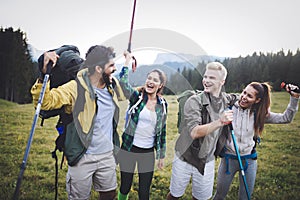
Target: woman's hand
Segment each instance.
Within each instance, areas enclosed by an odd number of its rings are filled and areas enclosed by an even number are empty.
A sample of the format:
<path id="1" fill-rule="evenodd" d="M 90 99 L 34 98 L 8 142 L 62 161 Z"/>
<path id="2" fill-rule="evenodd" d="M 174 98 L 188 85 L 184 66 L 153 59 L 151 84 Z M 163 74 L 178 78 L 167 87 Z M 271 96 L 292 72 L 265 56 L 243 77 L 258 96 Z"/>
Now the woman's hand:
<path id="1" fill-rule="evenodd" d="M 157 165 L 158 169 L 162 170 L 164 166 L 164 159 L 159 159 Z"/>
<path id="2" fill-rule="evenodd" d="M 299 98 L 300 97 L 300 93 L 297 93 L 292 90 L 294 90 L 298 89 L 299 91 L 299 87 L 295 85 L 291 84 L 286 84 L 285 88 L 287 92 L 289 92 L 291 96 L 295 98 Z"/>
<path id="3" fill-rule="evenodd" d="M 131 53 L 127 52 L 129 51 L 124 51 L 123 56 L 124 54 L 125 60 L 124 66 L 129 66 L 132 56 Z"/>

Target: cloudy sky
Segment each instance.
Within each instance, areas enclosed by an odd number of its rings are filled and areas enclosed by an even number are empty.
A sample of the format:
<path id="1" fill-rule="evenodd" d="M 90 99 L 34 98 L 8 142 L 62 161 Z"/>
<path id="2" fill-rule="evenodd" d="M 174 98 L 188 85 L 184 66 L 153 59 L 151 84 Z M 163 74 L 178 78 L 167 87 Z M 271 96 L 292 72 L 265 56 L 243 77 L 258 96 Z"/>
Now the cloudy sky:
<path id="1" fill-rule="evenodd" d="M 175 32 L 188 38 L 202 48 L 207 54 L 225 57 L 234 57 L 250 55 L 254 52 L 276 52 L 282 49 L 296 51 L 300 46 L 300 1 L 296 0 L 275 1 L 271 0 L 188 0 L 137 0 L 134 29 L 161 29 Z M 90 46 L 103 43 L 120 34 L 127 34 L 128 38 L 124 37 L 124 50 L 127 46 L 133 5 L 133 0 L 56 0 L 47 1 L 41 0 L 1 0 L 0 13 L 0 26 L 7 27 L 20 28 L 27 36 L 27 42 L 38 49 L 45 50 L 56 48 L 64 44 L 72 44 L 78 46 L 83 55 Z M 132 49 L 135 49 L 135 32 L 133 32 Z M 143 40 L 147 40 L 146 34 Z M 162 39 L 157 36 L 158 41 Z M 172 41 L 174 45 L 177 41 Z"/>

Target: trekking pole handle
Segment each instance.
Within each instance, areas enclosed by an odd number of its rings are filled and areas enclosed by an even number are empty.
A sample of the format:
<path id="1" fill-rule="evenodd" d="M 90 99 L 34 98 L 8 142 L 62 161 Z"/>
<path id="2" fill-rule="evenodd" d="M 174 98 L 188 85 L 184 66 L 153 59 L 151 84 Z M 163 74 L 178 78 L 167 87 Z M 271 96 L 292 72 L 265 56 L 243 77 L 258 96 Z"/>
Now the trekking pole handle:
<path id="1" fill-rule="evenodd" d="M 295 88 L 292 88 L 288 85 L 291 83 L 288 83 L 282 82 L 280 86 L 283 90 L 287 85 L 289 89 L 289 90 L 295 92 L 296 93 L 300 93 L 300 90 L 298 86 L 295 86 Z"/>
<path id="2" fill-rule="evenodd" d="M 134 72 L 136 69 L 137 65 L 137 61 L 135 57 L 134 56 L 130 57 L 133 59 L 132 66 L 132 71 Z M 127 50 L 130 54 L 131 52 L 131 42 L 128 43 L 128 48 Z"/>
<path id="3" fill-rule="evenodd" d="M 233 130 L 233 128 L 232 121 L 228 124 L 229 126 L 229 128 L 232 132 Z M 232 106 L 229 106 L 228 109 L 231 110 L 232 110 Z"/>
<path id="4" fill-rule="evenodd" d="M 233 128 L 232 121 L 229 125 L 228 123 L 229 127 L 229 128 L 232 132 Z"/>
<path id="5" fill-rule="evenodd" d="M 53 67 L 53 62 L 50 60 L 47 65 L 46 72 L 46 74 L 50 74 L 51 73 L 52 65 Z"/>
<path id="6" fill-rule="evenodd" d="M 222 122 L 222 119 L 221 121 L 223 125 L 228 125 L 231 131 L 233 130 L 232 121 L 226 122 Z M 227 111 L 232 110 L 232 106 L 229 107 L 224 110 L 224 112 Z"/>
<path id="7" fill-rule="evenodd" d="M 128 45 L 127 51 L 130 53 L 131 53 L 131 42 L 129 42 Z"/>

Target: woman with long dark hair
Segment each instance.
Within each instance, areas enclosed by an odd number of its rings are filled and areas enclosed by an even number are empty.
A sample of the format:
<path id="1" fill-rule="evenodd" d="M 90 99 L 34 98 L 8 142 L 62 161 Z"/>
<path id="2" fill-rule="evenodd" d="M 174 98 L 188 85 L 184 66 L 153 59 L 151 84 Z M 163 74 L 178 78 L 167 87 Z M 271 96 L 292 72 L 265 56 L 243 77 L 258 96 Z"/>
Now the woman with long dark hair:
<path id="1" fill-rule="evenodd" d="M 138 88 L 134 88 L 129 84 L 128 77 L 129 72 L 128 65 L 131 57 L 130 53 L 125 52 L 125 64 L 120 74 L 120 83 L 125 95 L 129 100 L 129 107 L 127 113 L 125 129 L 122 136 L 122 141 L 121 148 L 118 155 L 118 160 L 120 164 L 121 178 L 121 184 L 118 196 L 118 200 L 128 199 L 128 194 L 130 191 L 133 180 L 134 171 L 136 166 L 138 171 L 139 179 L 139 184 L 138 195 L 140 200 L 146 200 L 150 198 L 150 188 L 152 180 L 155 160 L 154 157 L 154 150 L 156 150 L 156 157 L 158 161 L 157 165 L 159 169 L 163 168 L 166 146 L 166 128 L 167 104 L 165 100 L 162 96 L 162 91 L 166 83 L 166 76 L 161 70 L 155 69 L 148 73 L 144 86 Z"/>
<path id="2" fill-rule="evenodd" d="M 250 195 L 252 194 L 254 187 L 257 169 L 257 155 L 255 148 L 257 141 L 260 137 L 264 129 L 264 125 L 267 123 L 278 124 L 290 123 L 293 119 L 298 109 L 299 98 L 300 94 L 292 91 L 296 86 L 290 84 L 286 86 L 286 90 L 291 94 L 290 101 L 284 113 L 275 113 L 270 111 L 271 97 L 271 86 L 267 83 L 252 82 L 246 86 L 241 95 L 239 101 L 234 104 L 233 108 L 233 119 L 232 124 L 237 144 L 242 161 L 244 170 L 245 170 L 246 181 Z M 221 156 L 222 157 L 218 172 L 217 185 L 217 190 L 214 199 L 217 200 L 225 198 L 235 174 L 240 168 L 233 142 L 231 136 L 228 136 L 225 147 L 224 152 Z M 239 174 L 239 199 L 247 199 L 247 194 L 244 185 L 241 172 Z"/>

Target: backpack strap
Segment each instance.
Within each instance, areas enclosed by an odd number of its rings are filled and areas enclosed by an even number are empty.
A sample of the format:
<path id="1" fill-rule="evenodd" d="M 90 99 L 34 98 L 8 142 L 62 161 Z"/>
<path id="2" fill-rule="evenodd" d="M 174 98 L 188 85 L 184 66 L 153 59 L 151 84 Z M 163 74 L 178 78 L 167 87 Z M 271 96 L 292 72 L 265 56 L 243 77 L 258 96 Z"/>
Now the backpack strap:
<path id="1" fill-rule="evenodd" d="M 166 102 L 164 98 L 160 96 L 159 97 L 159 98 L 162 104 L 163 108 L 163 114 L 166 115 L 167 114 L 166 107 Z"/>
<path id="2" fill-rule="evenodd" d="M 64 145 L 67 131 L 67 124 L 71 123 L 73 121 L 73 117 L 72 114 L 68 114 L 64 112 L 65 113 L 61 113 L 59 119 L 57 123 L 56 128 L 59 134 L 55 142 L 55 148 L 53 152 L 52 150 L 52 158 L 56 159 L 55 160 L 55 199 L 57 199 L 58 193 L 58 162 L 57 153 L 56 155 L 57 150 L 63 153 L 60 166 L 60 168 L 61 170 L 63 165 L 64 159 Z"/>
<path id="3" fill-rule="evenodd" d="M 133 103 L 135 102 L 131 103 L 129 103 L 129 105 L 126 111 L 125 118 L 125 123 L 124 127 L 126 128 L 128 126 L 131 116 L 131 114 L 135 113 L 135 108 L 142 102 L 143 98 L 143 92 L 140 92 L 139 96 L 137 96 L 139 97 L 134 99 L 136 100 L 132 100 L 137 102 Z M 131 105 L 132 104 L 134 105 Z"/>
<path id="4" fill-rule="evenodd" d="M 143 92 L 141 92 L 138 98 L 138 99 L 135 104 L 128 109 L 128 114 L 131 115 L 133 113 L 135 113 L 135 108 L 140 104 L 143 99 Z"/>
<path id="5" fill-rule="evenodd" d="M 58 159 L 56 154 L 57 146 L 54 151 L 52 153 L 52 158 L 56 159 L 55 160 L 55 200 L 57 200 L 58 192 Z"/>
<path id="6" fill-rule="evenodd" d="M 58 194 L 58 158 L 56 153 L 58 149 L 60 152 L 63 151 L 63 144 L 65 139 L 66 131 L 66 126 L 63 125 L 61 118 L 61 115 L 57 123 L 56 128 L 59 134 L 55 142 L 55 148 L 53 152 L 52 150 L 52 158 L 56 159 L 55 160 L 55 200 L 57 200 Z M 61 168 L 62 170 L 62 166 L 64 155 L 63 155 L 61 163 Z"/>
<path id="7" fill-rule="evenodd" d="M 202 124 L 206 124 L 210 121 L 210 117 L 206 107 L 208 106 L 206 105 L 204 105 L 202 104 L 202 108 L 201 112 Z M 203 102 L 203 98 L 204 92 L 202 91 L 196 91 L 197 95 L 200 97 L 201 101 L 201 103 L 204 103 Z"/>

